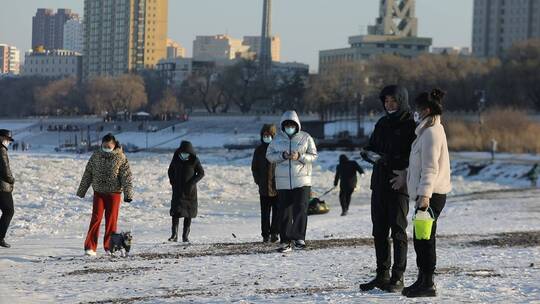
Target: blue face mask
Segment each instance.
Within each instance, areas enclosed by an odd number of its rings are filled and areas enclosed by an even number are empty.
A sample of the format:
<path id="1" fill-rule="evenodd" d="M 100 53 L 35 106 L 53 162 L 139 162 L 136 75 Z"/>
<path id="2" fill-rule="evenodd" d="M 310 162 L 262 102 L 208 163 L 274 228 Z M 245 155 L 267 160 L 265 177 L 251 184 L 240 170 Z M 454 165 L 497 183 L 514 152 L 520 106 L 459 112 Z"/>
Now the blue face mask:
<path id="1" fill-rule="evenodd" d="M 180 155 L 179 156 L 181 160 L 188 160 L 190 155 L 189 153 L 180 153 Z"/>
<path id="2" fill-rule="evenodd" d="M 263 136 L 263 142 L 267 144 L 270 144 L 271 143 L 273 139 L 272 136 Z"/>
<path id="3" fill-rule="evenodd" d="M 296 127 L 286 127 L 285 129 L 285 133 L 290 136 L 294 135 L 296 132 Z"/>

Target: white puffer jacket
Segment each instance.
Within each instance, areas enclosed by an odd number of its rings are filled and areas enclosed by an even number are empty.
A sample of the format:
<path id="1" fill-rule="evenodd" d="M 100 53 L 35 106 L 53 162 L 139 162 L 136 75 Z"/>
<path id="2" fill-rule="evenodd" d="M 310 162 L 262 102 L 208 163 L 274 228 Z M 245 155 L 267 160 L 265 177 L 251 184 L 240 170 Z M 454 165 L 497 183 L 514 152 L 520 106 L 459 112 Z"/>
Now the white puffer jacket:
<path id="1" fill-rule="evenodd" d="M 317 159 L 317 150 L 313 139 L 308 133 L 301 131 L 301 125 L 296 111 L 287 111 L 282 116 L 280 124 L 281 131 L 277 133 L 275 138 L 268 147 L 266 156 L 269 162 L 276 164 L 275 172 L 276 186 L 277 190 L 290 190 L 306 186 L 311 186 L 312 163 Z M 291 137 L 286 134 L 283 129 L 283 122 L 288 120 L 294 121 L 298 126 L 298 132 Z M 283 159 L 283 152 L 291 153 L 296 151 L 301 155 L 297 161 Z"/>
<path id="2" fill-rule="evenodd" d="M 417 196 L 423 196 L 431 198 L 433 193 L 440 194 L 446 194 L 450 192 L 452 188 L 451 183 L 451 175 L 449 155 L 446 135 L 442 125 L 440 116 L 435 116 L 423 120 L 416 129 L 417 139 L 412 143 L 407 179 L 408 192 L 411 200 L 416 200 Z M 433 125 L 429 126 L 431 121 L 433 121 Z"/>

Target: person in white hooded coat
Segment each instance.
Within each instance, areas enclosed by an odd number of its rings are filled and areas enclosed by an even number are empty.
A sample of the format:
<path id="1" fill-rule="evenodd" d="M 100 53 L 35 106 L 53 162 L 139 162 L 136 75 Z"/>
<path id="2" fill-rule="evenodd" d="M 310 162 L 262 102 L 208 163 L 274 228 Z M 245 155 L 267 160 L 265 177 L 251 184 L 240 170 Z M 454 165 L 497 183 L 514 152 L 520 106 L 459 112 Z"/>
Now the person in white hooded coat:
<path id="1" fill-rule="evenodd" d="M 287 111 L 282 116 L 280 124 L 280 130 L 273 141 L 269 145 L 266 156 L 268 160 L 276 165 L 275 172 L 276 187 L 278 194 L 280 212 L 282 219 L 280 230 L 280 239 L 282 244 L 280 251 L 285 252 L 292 251 L 293 245 L 298 249 L 305 248 L 305 239 L 307 224 L 307 212 L 312 183 L 311 179 L 312 171 L 312 164 L 317 158 L 317 150 L 313 138 L 307 133 L 301 130 L 301 124 L 298 116 L 295 111 Z"/>

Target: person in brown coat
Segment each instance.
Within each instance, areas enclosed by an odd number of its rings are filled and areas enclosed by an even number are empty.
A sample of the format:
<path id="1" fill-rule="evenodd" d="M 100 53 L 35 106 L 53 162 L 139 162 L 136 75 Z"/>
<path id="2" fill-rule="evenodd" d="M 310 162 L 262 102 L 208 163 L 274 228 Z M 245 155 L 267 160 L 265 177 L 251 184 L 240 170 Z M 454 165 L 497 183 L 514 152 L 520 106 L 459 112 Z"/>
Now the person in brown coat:
<path id="1" fill-rule="evenodd" d="M 266 153 L 269 145 L 276 135 L 277 130 L 275 125 L 271 124 L 264 124 L 260 132 L 261 144 L 255 150 L 253 156 L 251 168 L 255 184 L 258 185 L 260 197 L 261 215 L 261 234 L 265 243 L 270 241 L 274 243 L 278 241 L 280 219 L 278 209 L 278 199 L 275 181 L 275 164 L 270 163 L 266 158 Z"/>

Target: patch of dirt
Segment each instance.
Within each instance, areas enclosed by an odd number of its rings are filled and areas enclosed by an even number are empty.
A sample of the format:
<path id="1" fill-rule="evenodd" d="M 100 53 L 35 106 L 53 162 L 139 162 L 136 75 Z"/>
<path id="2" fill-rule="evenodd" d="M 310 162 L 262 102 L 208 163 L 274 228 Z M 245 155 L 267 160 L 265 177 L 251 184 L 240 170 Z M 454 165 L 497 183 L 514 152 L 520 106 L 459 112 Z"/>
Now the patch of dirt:
<path id="1" fill-rule="evenodd" d="M 148 260 L 170 258 L 168 259 L 187 258 L 209 256 L 251 255 L 252 254 L 268 254 L 275 253 L 278 246 L 278 244 L 266 244 L 250 242 L 251 243 L 221 243 L 211 244 L 203 248 L 197 247 L 186 247 L 187 251 L 183 252 L 165 253 L 143 253 L 133 256 Z M 337 248 L 344 247 L 372 246 L 373 242 L 372 238 L 352 238 L 350 239 L 333 239 L 306 241 L 306 251 Z"/>
<path id="2" fill-rule="evenodd" d="M 157 295 L 141 296 L 125 298 L 116 298 L 105 300 L 96 301 L 90 302 L 81 302 L 81 304 L 104 304 L 108 303 L 123 304 L 127 304 L 144 301 L 153 301 L 161 299 L 166 299 L 183 298 L 193 296 L 205 296 L 210 297 L 218 295 L 208 292 L 206 292 L 201 289 L 175 289 L 173 290 L 169 290 L 163 295 Z"/>
<path id="3" fill-rule="evenodd" d="M 493 277 L 499 277 L 503 276 L 492 269 L 464 269 L 457 267 L 449 267 L 447 268 L 437 268 L 436 273 L 439 275 L 450 275 L 454 276 L 461 275 L 472 277 L 488 278 Z"/>
<path id="4" fill-rule="evenodd" d="M 540 231 L 530 231 L 526 232 L 516 232 L 495 234 L 494 237 L 473 241 L 472 241 L 467 244 L 474 246 L 488 247 L 492 246 L 495 247 L 533 247 L 540 246 Z"/>
<path id="5" fill-rule="evenodd" d="M 146 271 L 155 270 L 155 268 L 151 267 L 130 267 L 108 268 L 90 268 L 86 267 L 83 269 L 74 271 L 63 274 L 63 276 L 75 276 L 79 275 L 98 274 L 129 274 L 131 275 L 141 273 Z"/>
<path id="6" fill-rule="evenodd" d="M 287 288 L 267 289 L 257 290 L 256 293 L 261 294 L 275 295 L 288 294 L 294 295 L 303 294 L 311 295 L 319 293 L 336 291 L 337 290 L 345 290 L 349 288 L 345 286 L 334 286 L 332 287 L 320 287 L 298 288 Z"/>

